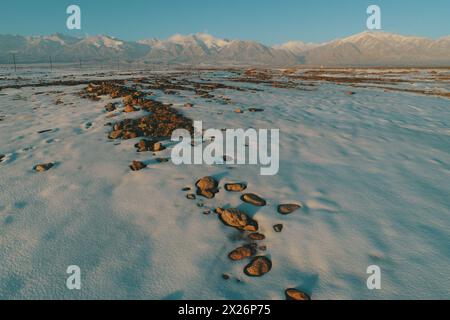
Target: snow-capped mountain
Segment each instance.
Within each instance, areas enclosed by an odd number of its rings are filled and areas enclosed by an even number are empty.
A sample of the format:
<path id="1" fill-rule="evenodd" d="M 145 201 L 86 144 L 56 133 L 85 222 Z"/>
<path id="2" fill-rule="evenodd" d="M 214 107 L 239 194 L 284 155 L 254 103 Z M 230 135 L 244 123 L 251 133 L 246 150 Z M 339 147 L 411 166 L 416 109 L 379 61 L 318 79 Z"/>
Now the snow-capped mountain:
<path id="1" fill-rule="evenodd" d="M 435 40 L 419 37 L 404 36 L 385 32 L 364 32 L 345 38 L 336 40 L 316 47 L 306 51 L 304 56 L 307 64 L 316 65 L 335 65 L 339 66 L 344 65 L 450 65 L 450 42 L 448 37 Z"/>
<path id="2" fill-rule="evenodd" d="M 141 44 L 145 44 L 149 46 L 149 53 L 142 59 L 148 61 L 163 62 L 178 62 L 211 64 L 220 63 L 237 64 L 235 63 L 256 64 L 296 64 L 300 63 L 300 58 L 286 51 L 268 47 L 256 42 L 252 41 L 231 40 L 216 38 L 210 35 L 203 33 L 190 35 L 183 35 L 177 34 L 164 41 L 152 39 L 139 41 Z"/>
<path id="3" fill-rule="evenodd" d="M 183 46 L 199 46 L 205 49 L 205 51 L 213 50 L 219 50 L 223 47 L 227 46 L 231 42 L 228 40 L 216 38 L 211 35 L 203 33 L 196 33 L 198 34 L 184 36 L 186 35 L 177 34 L 169 38 L 168 42 L 179 44 Z"/>
<path id="4" fill-rule="evenodd" d="M 113 59 L 136 60 L 144 56 L 148 51 L 148 46 L 146 45 L 134 42 L 128 42 L 105 36 L 100 36 L 81 38 L 77 38 L 59 34 L 48 36 L 28 37 L 5 35 L 0 35 L 0 63 L 11 63 L 11 54 L 15 52 L 18 63 L 31 63 L 48 62 L 50 57 L 55 62 L 71 62 L 80 60 L 89 61 L 97 61 Z"/>
<path id="5" fill-rule="evenodd" d="M 134 42 L 126 41 L 107 36 L 98 36 L 79 38 L 58 34 L 47 36 L 26 37 L 11 35 L 0 35 L 0 63 L 11 63 L 11 53 L 15 52 L 18 63 L 48 62 L 50 55 L 53 61 L 58 62 L 119 60 L 158 63 L 221 64 L 233 65 L 238 64 L 290 66 L 303 64 L 310 65 L 342 66 L 349 65 L 450 65 L 450 35 L 434 40 L 425 38 L 405 36 L 383 32 L 364 32 L 359 34 L 321 44 L 306 43 L 299 41 L 291 41 L 284 44 L 271 47 L 252 41 L 220 39 L 205 33 L 186 35 L 177 34 L 166 40 L 150 39 Z"/>
<path id="6" fill-rule="evenodd" d="M 311 43 L 307 43 L 300 41 L 290 41 L 288 42 L 280 45 L 276 45 L 272 48 L 278 49 L 285 50 L 297 55 L 304 53 L 304 52 L 309 50 L 318 46 L 318 44 Z"/>

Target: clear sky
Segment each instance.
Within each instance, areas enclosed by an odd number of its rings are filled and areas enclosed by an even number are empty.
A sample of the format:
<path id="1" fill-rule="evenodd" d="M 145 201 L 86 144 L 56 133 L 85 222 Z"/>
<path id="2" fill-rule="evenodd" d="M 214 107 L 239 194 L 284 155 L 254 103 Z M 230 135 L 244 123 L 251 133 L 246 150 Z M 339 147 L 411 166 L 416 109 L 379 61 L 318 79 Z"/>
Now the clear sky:
<path id="1" fill-rule="evenodd" d="M 409 35 L 415 35 L 436 38 L 450 34 L 450 0 L 313 0 L 120 0 L 0 0 L 0 34 L 36 35 L 51 34 L 58 32 L 79 36 L 105 34 L 128 40 L 136 40 L 150 38 L 164 39 L 176 33 L 187 34 L 201 32 L 206 32 L 218 37 L 233 39 L 255 40 L 269 45 L 281 43 L 291 40 L 301 40 L 309 42 L 322 42 L 365 31 L 367 17 L 366 10 L 369 4 L 377 4 L 382 8 L 382 30 Z M 82 32 L 66 30 L 66 7 L 71 4 L 78 4 L 82 9 Z"/>

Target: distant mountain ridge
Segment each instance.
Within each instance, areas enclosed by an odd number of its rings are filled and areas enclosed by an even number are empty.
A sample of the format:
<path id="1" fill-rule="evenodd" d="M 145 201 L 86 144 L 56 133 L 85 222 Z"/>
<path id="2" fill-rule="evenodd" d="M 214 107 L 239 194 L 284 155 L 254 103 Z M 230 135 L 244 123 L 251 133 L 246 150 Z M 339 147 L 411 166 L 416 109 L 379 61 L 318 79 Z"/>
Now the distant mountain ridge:
<path id="1" fill-rule="evenodd" d="M 428 38 L 405 36 L 383 32 L 365 32 L 355 35 L 321 44 L 306 43 L 299 41 L 291 41 L 284 44 L 270 47 L 254 41 L 220 39 L 204 33 L 185 35 L 177 34 L 166 40 L 150 39 L 135 42 L 122 40 L 107 36 L 98 36 L 78 38 L 62 34 L 46 36 L 27 37 L 15 35 L 0 35 L 0 64 L 11 63 L 11 57 L 14 52 L 19 63 L 35 63 L 48 62 L 50 55 L 54 62 L 75 62 L 80 60 L 94 62 L 117 61 L 158 63 L 165 64 L 239 65 L 259 65 L 282 66 L 307 65 L 340 66 L 396 66 L 411 65 L 450 66 L 450 35 L 434 40 Z"/>

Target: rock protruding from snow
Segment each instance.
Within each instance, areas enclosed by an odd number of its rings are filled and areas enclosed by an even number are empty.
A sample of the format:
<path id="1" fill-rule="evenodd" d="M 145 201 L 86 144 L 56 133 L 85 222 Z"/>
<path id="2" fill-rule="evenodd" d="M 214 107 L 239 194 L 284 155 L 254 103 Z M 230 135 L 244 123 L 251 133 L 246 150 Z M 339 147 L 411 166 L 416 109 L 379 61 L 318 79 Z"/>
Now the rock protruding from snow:
<path id="1" fill-rule="evenodd" d="M 108 136 L 108 138 L 113 140 L 117 139 L 121 137 L 123 132 L 122 130 L 115 130 L 111 132 Z"/>
<path id="2" fill-rule="evenodd" d="M 277 224 L 273 226 L 274 231 L 278 233 L 282 232 L 283 228 L 283 224 Z"/>
<path id="3" fill-rule="evenodd" d="M 307 294 L 297 289 L 293 288 L 288 288 L 290 289 L 286 289 L 285 292 L 286 300 L 291 300 L 304 301 L 311 300 L 310 296 Z"/>
<path id="4" fill-rule="evenodd" d="M 241 200 L 247 203 L 251 204 L 255 206 L 266 206 L 267 203 L 266 200 L 255 194 L 251 193 L 247 194 L 246 194 L 241 197 Z"/>
<path id="5" fill-rule="evenodd" d="M 224 224 L 228 226 L 233 227 L 241 231 L 245 231 L 256 232 L 258 229 L 258 223 L 250 217 L 244 212 L 238 209 L 233 208 L 231 209 L 227 209 L 217 208 L 216 211 L 218 213 L 219 217 Z"/>
<path id="6" fill-rule="evenodd" d="M 112 112 L 116 110 L 117 108 L 117 104 L 115 103 L 109 103 L 105 106 L 105 110 L 108 112 Z"/>
<path id="7" fill-rule="evenodd" d="M 148 166 L 143 163 L 144 162 L 137 161 L 133 161 L 131 165 L 130 164 L 130 169 L 133 171 L 139 171 L 147 167 Z"/>
<path id="8" fill-rule="evenodd" d="M 298 204 L 280 204 L 277 209 L 280 214 L 287 215 L 292 213 L 296 211 L 301 208 L 302 208 L 302 206 Z"/>
<path id="9" fill-rule="evenodd" d="M 228 183 L 224 185 L 226 191 L 231 192 L 240 192 L 244 191 L 247 187 L 248 186 L 244 183 Z"/>
<path id="10" fill-rule="evenodd" d="M 37 172 L 44 172 L 49 170 L 55 165 L 52 163 L 45 163 L 43 164 L 39 164 L 34 167 L 34 170 Z"/>
<path id="11" fill-rule="evenodd" d="M 209 199 L 210 199 L 214 198 L 215 194 L 219 192 L 218 187 L 218 183 L 214 178 L 210 177 L 205 177 L 196 182 L 197 191 L 197 194 Z"/>
<path id="12" fill-rule="evenodd" d="M 253 234 L 249 234 L 248 237 L 250 240 L 259 241 L 265 240 L 266 236 L 260 233 L 251 233 Z"/>
<path id="13" fill-rule="evenodd" d="M 251 257 L 256 254 L 256 251 L 255 246 L 250 245 L 246 245 L 238 248 L 229 253 L 228 258 L 234 261 L 238 261 L 243 260 L 247 258 Z"/>
<path id="14" fill-rule="evenodd" d="M 132 113 L 137 111 L 139 110 L 131 105 L 126 105 L 124 109 L 124 112 L 127 113 Z"/>
<path id="15" fill-rule="evenodd" d="M 158 152 L 162 151 L 166 149 L 162 144 L 161 142 L 150 140 L 144 139 L 142 139 L 138 142 L 140 143 L 135 144 L 135 148 L 137 149 L 137 152 L 150 152 L 148 151 L 154 152 Z"/>
<path id="16" fill-rule="evenodd" d="M 264 275 L 269 272 L 272 268 L 272 263 L 270 259 L 264 256 L 260 256 L 255 258 L 244 268 L 244 273 L 249 276 L 254 277 L 260 277 Z"/>

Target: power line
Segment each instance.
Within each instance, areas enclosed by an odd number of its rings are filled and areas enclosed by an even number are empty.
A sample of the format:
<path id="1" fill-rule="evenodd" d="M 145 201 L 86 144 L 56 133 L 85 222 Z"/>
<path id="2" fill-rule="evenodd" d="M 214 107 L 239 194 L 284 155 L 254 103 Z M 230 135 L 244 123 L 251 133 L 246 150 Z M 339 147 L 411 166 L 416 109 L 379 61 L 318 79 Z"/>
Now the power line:
<path id="1" fill-rule="evenodd" d="M 17 72 L 16 61 L 16 54 L 14 53 L 12 53 L 14 68 L 15 74 Z"/>

